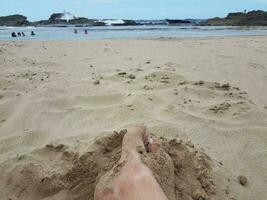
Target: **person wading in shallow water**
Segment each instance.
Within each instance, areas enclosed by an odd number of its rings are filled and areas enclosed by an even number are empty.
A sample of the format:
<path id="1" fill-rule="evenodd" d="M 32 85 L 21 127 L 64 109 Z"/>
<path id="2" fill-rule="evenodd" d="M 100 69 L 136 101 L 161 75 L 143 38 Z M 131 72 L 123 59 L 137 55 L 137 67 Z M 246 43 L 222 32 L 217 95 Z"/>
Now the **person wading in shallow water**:
<path id="1" fill-rule="evenodd" d="M 17 37 L 16 33 L 14 32 L 12 32 L 11 35 L 11 37 Z"/>
<path id="2" fill-rule="evenodd" d="M 168 200 L 164 193 L 162 189 L 156 180 L 150 169 L 142 163 L 141 159 L 137 150 L 140 146 L 145 148 L 149 152 L 155 152 L 159 146 L 157 143 L 153 143 L 146 129 L 146 127 L 142 126 L 138 126 L 127 132 L 123 139 L 122 147 L 121 158 L 118 164 L 121 166 L 117 176 L 114 177 L 110 184 L 106 185 L 109 181 L 106 177 L 102 177 L 96 187 L 94 200 Z"/>

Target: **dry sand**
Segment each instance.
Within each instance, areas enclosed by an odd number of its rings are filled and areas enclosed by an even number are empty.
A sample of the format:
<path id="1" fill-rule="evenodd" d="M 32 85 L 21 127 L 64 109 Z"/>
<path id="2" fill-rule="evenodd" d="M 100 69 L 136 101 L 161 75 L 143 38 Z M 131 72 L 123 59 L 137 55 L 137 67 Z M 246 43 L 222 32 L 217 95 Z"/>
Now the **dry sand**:
<path id="1" fill-rule="evenodd" d="M 143 121 L 156 136 L 161 138 L 163 144 L 162 155 L 149 155 L 143 160 L 151 168 L 170 200 L 175 199 L 189 200 L 194 199 L 220 199 L 267 200 L 267 51 L 267 37 L 246 37 L 137 40 L 62 41 L 0 42 L 0 200 L 28 199 L 92 199 L 94 188 L 100 176 L 115 165 L 119 157 L 122 133 L 110 135 L 115 130 L 121 130 Z M 163 159 L 164 163 L 173 163 L 173 172 L 170 165 L 161 165 Z M 175 179 L 171 179 L 171 173 L 175 173 Z M 174 192 L 170 186 L 176 187 Z M 105 135 L 109 136 L 94 140 Z"/>

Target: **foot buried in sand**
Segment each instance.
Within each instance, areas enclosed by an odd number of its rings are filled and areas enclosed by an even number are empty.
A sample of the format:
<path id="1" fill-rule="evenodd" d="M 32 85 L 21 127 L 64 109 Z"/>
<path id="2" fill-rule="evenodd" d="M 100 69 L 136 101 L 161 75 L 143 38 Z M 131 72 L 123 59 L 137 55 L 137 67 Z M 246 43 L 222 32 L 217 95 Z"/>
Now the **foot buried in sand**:
<path id="1" fill-rule="evenodd" d="M 158 137 L 151 132 L 150 136 L 144 126 L 129 130 L 125 130 L 97 138 L 84 153 L 73 151 L 80 143 L 75 146 L 71 146 L 64 144 L 48 144 L 43 148 L 24 157 L 15 158 L 10 164 L 0 166 L 0 171 L 4 171 L 3 181 L 6 189 L 5 193 L 0 193 L 0 199 L 17 199 L 24 200 L 47 199 L 72 200 L 76 199 L 83 200 L 127 199 L 132 200 L 137 198 L 144 199 L 191 200 L 212 200 L 216 193 L 217 189 L 213 182 L 212 169 L 209 163 L 209 158 L 203 153 L 195 148 L 191 143 L 185 142 L 178 138 L 172 138 Z M 15 162 L 19 163 L 13 170 L 11 166 Z M 38 156 L 40 161 L 30 159 Z M 57 171 L 54 170 L 55 168 L 63 170 Z M 46 160 L 45 164 L 42 160 Z"/>
<path id="2" fill-rule="evenodd" d="M 150 169 L 142 162 L 140 155 L 146 152 L 150 153 L 156 152 L 159 147 L 159 143 L 153 143 L 152 139 L 144 126 L 139 126 L 127 132 L 123 139 L 122 145 L 121 158 L 118 163 L 111 170 L 101 177 L 99 182 L 96 187 L 95 194 L 95 200 L 111 200 L 115 199 L 130 200 L 147 200 L 151 199 L 156 200 L 168 200 L 164 193 L 162 189 L 158 183 Z"/>

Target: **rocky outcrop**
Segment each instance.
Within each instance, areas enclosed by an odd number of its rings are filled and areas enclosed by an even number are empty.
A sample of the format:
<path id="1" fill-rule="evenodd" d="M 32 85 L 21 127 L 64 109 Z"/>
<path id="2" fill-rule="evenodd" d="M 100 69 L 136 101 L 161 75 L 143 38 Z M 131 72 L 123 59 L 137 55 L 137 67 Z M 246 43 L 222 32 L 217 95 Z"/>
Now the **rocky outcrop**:
<path id="1" fill-rule="evenodd" d="M 79 24 L 90 24 L 96 21 L 97 20 L 87 19 L 89 18 L 79 17 L 81 18 L 77 18 L 69 20 L 69 23 L 74 25 Z"/>
<path id="2" fill-rule="evenodd" d="M 266 12 L 259 10 L 258 11 L 244 12 L 229 13 L 226 18 L 214 18 L 210 19 L 203 23 L 201 24 L 203 25 L 222 26 L 267 26 L 267 12 Z"/>
<path id="3" fill-rule="evenodd" d="M 54 26 L 58 25 L 62 26 L 66 25 L 64 26 L 68 25 L 68 21 L 66 20 L 56 20 L 52 21 L 48 20 L 40 20 L 42 21 L 31 22 L 30 25 L 33 26 Z"/>
<path id="4" fill-rule="evenodd" d="M 137 21 L 133 20 L 104 20 L 90 19 L 83 17 L 76 17 L 70 13 L 66 12 L 62 13 L 56 13 L 52 14 L 48 20 L 44 20 L 33 22 L 29 22 L 25 16 L 21 15 L 12 15 L 8 16 L 0 17 L 0 26 L 26 26 L 30 25 L 35 26 L 66 26 L 70 25 L 79 26 L 103 26 L 107 25 L 118 26 L 127 26 L 144 25 L 142 24 L 151 25 L 172 25 L 189 24 L 193 25 L 226 26 L 267 26 L 267 12 L 259 10 L 255 11 L 229 13 L 225 18 L 221 18 L 217 17 L 203 21 L 195 21 L 190 19 L 186 20 L 175 19 L 157 20 L 152 21 L 142 20 Z"/>
<path id="5" fill-rule="evenodd" d="M 55 13 L 51 15 L 49 19 L 49 21 L 53 21 L 60 20 L 63 16 L 65 14 L 61 13 Z"/>
<path id="6" fill-rule="evenodd" d="M 123 22 L 124 20 L 124 25 L 127 26 L 132 26 L 139 25 L 136 21 L 132 20 L 128 20 L 124 19 Z"/>
<path id="7" fill-rule="evenodd" d="M 173 19 L 166 19 L 167 23 L 171 25 L 180 24 L 189 24 L 192 23 L 188 20 L 185 20 Z"/>
<path id="8" fill-rule="evenodd" d="M 63 13 L 55 13 L 50 16 L 49 21 L 65 20 L 69 21 L 69 20 L 77 18 L 75 16 L 69 12 L 64 11 Z"/>
<path id="9" fill-rule="evenodd" d="M 72 19 L 68 21 L 69 24 L 74 25 L 83 25 L 98 26 L 103 26 L 106 24 L 103 22 L 101 22 L 95 19 L 90 19 L 82 17 L 77 18 L 73 19 Z"/>
<path id="10" fill-rule="evenodd" d="M 22 15 L 8 15 L 10 16 L 6 16 L 0 17 L 0 26 L 25 26 L 29 25 L 29 21 L 26 19 L 28 18 Z"/>
<path id="11" fill-rule="evenodd" d="M 48 20 L 44 20 L 33 22 L 32 21 L 31 25 L 36 26 L 65 26 L 69 25 L 82 26 L 103 26 L 106 24 L 103 22 L 101 22 L 95 19 L 90 19 L 83 17 L 75 17 L 69 13 L 65 12 L 66 13 L 56 13 L 52 14 Z"/>
<path id="12" fill-rule="evenodd" d="M 115 23 L 110 25 L 117 26 L 132 26 L 139 25 L 136 21 L 132 20 L 123 20 L 123 23 Z"/>

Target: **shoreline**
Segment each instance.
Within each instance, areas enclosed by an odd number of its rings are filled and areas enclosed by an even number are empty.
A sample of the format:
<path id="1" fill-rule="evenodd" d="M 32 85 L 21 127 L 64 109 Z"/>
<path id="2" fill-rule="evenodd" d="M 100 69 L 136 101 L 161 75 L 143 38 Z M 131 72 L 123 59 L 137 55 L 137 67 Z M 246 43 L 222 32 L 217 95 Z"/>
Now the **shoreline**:
<path id="1" fill-rule="evenodd" d="M 83 38 L 77 39 L 49 39 L 51 40 L 43 39 L 28 39 L 30 40 L 25 39 L 19 40 L 20 38 L 17 40 L 1 40 L 0 38 L 0 43 L 11 42 L 58 42 L 74 42 L 93 41 L 134 41 L 132 40 L 140 41 L 144 40 L 144 41 L 148 40 L 154 41 L 152 40 L 159 41 L 172 41 L 196 39 L 196 40 L 207 39 L 205 40 L 212 39 L 225 39 L 230 38 L 228 39 L 235 38 L 247 38 L 267 37 L 267 35 L 229 35 L 225 36 L 192 36 L 184 37 L 186 36 L 168 37 L 135 37 L 115 38 L 105 38 L 97 39 L 99 38 L 94 38 L 88 39 L 90 38 L 84 39 Z"/>
<path id="2" fill-rule="evenodd" d="M 201 37 L 205 38 L 212 37 L 253 36 L 258 36 L 267 35 L 267 29 L 260 27 L 249 28 L 219 27 L 207 27 L 201 26 L 196 29 L 192 27 L 184 26 L 172 26 L 168 27 L 164 26 L 154 26 L 152 31 L 150 26 L 141 26 L 139 27 L 131 28 L 127 27 L 101 28 L 77 28 L 79 33 L 75 34 L 73 33 L 75 28 L 69 28 L 71 27 L 63 28 L 33 28 L 33 30 L 30 28 L 25 29 L 21 28 L 8 29 L 4 30 L 0 30 L 0 40 L 3 41 L 31 40 L 87 40 L 110 39 L 119 39 L 123 38 L 127 39 L 152 38 L 166 37 L 183 38 L 197 38 Z M 25 32 L 26 37 L 20 37 L 12 38 L 10 34 L 13 32 Z M 36 36 L 29 36 L 30 31 L 36 32 Z M 84 30 L 88 30 L 88 34 L 84 34 Z"/>

